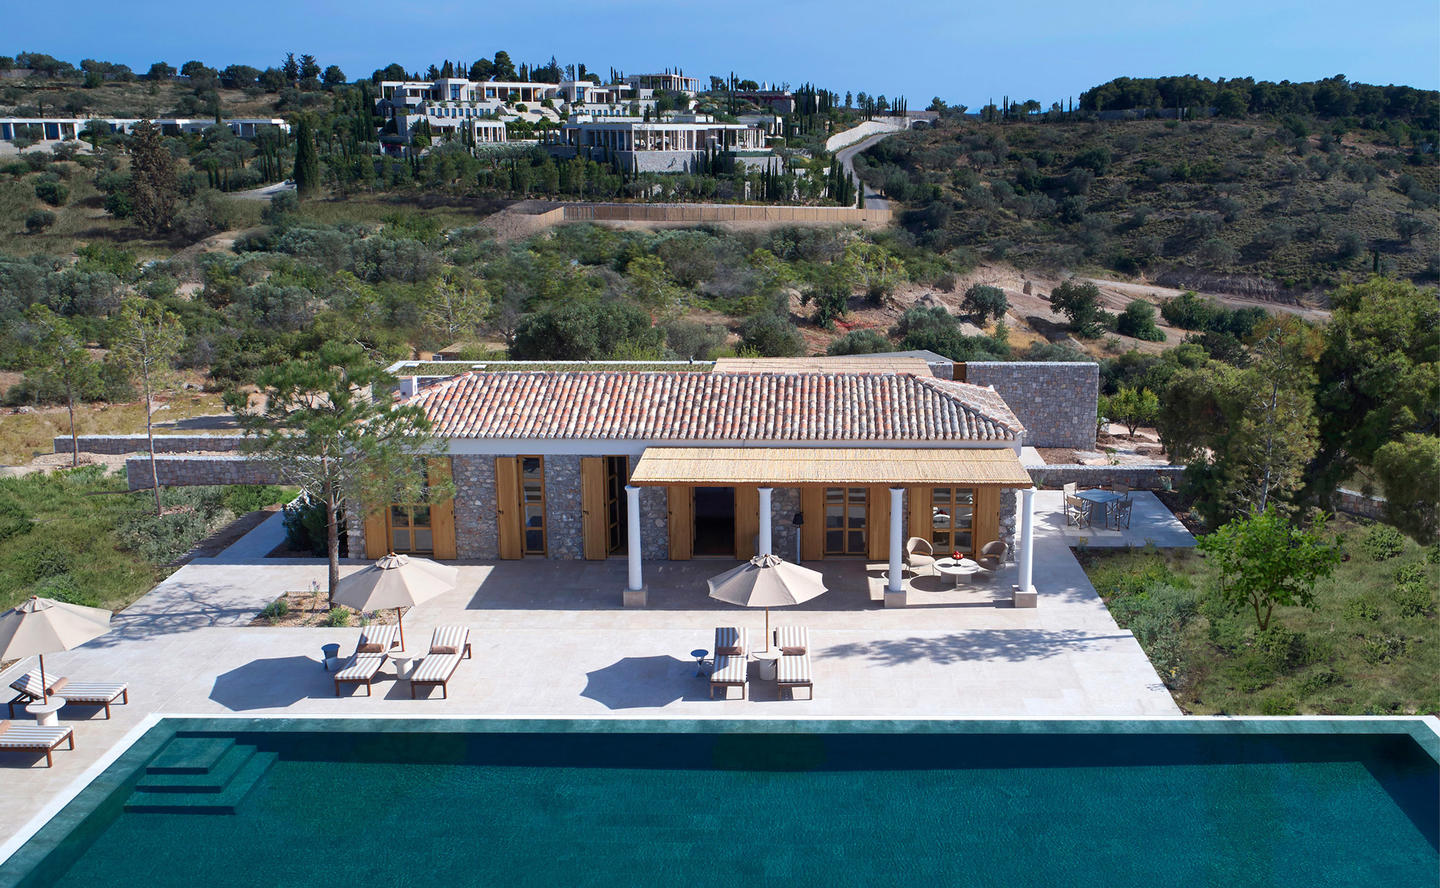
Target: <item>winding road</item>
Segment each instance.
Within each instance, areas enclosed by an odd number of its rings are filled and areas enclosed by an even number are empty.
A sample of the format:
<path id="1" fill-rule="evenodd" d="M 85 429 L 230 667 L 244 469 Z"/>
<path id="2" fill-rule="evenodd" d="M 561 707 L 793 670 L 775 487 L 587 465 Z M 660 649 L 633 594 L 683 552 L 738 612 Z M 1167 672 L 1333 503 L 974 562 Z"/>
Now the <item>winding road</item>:
<path id="1" fill-rule="evenodd" d="M 854 175 L 853 159 L 856 153 L 866 150 L 870 146 L 900 130 L 877 133 L 836 151 L 834 157 L 848 173 Z M 860 186 L 864 188 L 865 204 L 866 209 L 890 209 L 890 203 L 867 185 L 860 181 L 858 174 L 856 179 Z"/>

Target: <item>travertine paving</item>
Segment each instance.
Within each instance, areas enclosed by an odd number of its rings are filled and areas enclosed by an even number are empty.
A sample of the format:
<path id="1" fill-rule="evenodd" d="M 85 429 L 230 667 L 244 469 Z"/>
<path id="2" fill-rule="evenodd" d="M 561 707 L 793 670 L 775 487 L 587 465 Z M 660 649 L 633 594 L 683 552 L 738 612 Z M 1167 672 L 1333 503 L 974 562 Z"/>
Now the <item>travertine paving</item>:
<path id="1" fill-rule="evenodd" d="M 1131 634 L 1117 627 L 1060 535 L 1045 532 L 1047 516 L 1039 509 L 1035 558 L 1038 609 L 1012 609 L 1007 602 L 1015 568 L 957 591 L 949 578 L 921 576 L 912 581 L 911 607 L 886 609 L 879 604 L 884 565 L 826 561 L 827 594 L 798 608 L 771 611 L 771 623 L 794 622 L 810 627 L 816 699 L 779 700 L 774 683 L 757 679 L 753 663 L 749 699 L 712 699 L 690 651 L 710 648 L 715 625 L 749 626 L 753 644 L 761 641 L 765 614 L 710 601 L 704 579 L 731 566 L 727 561 L 646 564 L 651 607 L 641 610 L 620 608 L 625 562 L 534 561 L 463 565 L 457 590 L 412 610 L 405 619 L 408 648 L 422 650 L 434 625 L 460 623 L 471 627 L 474 655 L 452 679 L 449 699 L 410 700 L 410 688 L 387 668 L 372 697 L 337 698 L 320 661 L 322 643 L 337 642 L 346 654 L 354 649 L 358 629 L 248 627 L 257 610 L 285 590 L 305 589 L 325 576 L 323 562 L 264 559 L 283 533 L 278 515 L 217 557 L 188 564 L 115 619 L 116 631 L 78 650 L 46 657 L 48 670 L 82 679 L 123 679 L 131 684 L 132 702 L 107 721 L 87 709 L 65 710 L 61 719 L 76 724 L 77 751 L 58 753 L 53 770 L 25 754 L 0 753 L 0 843 L 67 790 L 80 774 L 150 714 L 420 715 L 709 718 L 1052 716 L 1175 715 L 1179 711 Z"/>

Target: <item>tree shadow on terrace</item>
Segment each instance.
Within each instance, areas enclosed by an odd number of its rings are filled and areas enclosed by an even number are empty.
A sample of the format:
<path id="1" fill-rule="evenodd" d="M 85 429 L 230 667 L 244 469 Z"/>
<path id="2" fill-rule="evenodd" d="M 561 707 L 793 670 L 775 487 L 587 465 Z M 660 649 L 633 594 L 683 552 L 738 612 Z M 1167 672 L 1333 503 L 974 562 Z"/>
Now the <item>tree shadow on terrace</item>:
<path id="1" fill-rule="evenodd" d="M 817 658 L 862 658 L 879 665 L 894 665 L 925 661 L 940 664 L 993 660 L 1020 662 L 1045 659 L 1078 650 L 1087 645 L 1107 643 L 1132 637 L 1129 633 L 1098 635 L 1078 630 L 986 629 L 927 637 L 915 636 L 833 645 L 817 652 Z"/>

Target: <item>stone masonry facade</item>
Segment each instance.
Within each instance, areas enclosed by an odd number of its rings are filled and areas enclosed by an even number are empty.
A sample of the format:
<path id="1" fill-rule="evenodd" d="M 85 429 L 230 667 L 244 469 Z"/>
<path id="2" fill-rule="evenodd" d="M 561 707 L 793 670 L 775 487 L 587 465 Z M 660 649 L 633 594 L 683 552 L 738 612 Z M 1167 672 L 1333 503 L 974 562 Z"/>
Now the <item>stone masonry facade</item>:
<path id="1" fill-rule="evenodd" d="M 161 487 L 180 486 L 280 484 L 282 480 L 273 464 L 241 456 L 156 454 L 155 472 Z M 151 487 L 150 457 L 145 455 L 128 457 L 125 464 L 129 490 L 147 489 Z"/>
<path id="2" fill-rule="evenodd" d="M 965 362 L 965 382 L 982 386 L 993 386 L 1026 428 L 1025 444 L 1030 446 L 1094 450 L 1099 390 L 1099 365 L 1091 362 Z"/>
<path id="3" fill-rule="evenodd" d="M 492 560 L 498 557 L 498 535 L 496 519 L 496 498 L 494 458 L 490 456 L 456 455 L 452 458 L 452 475 L 455 486 L 454 513 L 456 533 L 457 556 L 462 559 Z"/>

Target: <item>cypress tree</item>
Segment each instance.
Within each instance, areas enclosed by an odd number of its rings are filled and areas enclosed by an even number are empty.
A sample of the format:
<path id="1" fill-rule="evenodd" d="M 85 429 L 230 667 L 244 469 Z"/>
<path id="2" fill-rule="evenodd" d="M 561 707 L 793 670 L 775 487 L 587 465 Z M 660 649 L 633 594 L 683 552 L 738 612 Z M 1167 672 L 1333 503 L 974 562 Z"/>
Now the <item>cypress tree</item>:
<path id="1" fill-rule="evenodd" d="M 312 196 L 319 186 L 320 175 L 318 154 L 314 143 L 313 128 L 308 118 L 302 118 L 298 125 L 296 155 L 293 177 L 296 187 L 298 196 L 303 199 Z"/>

